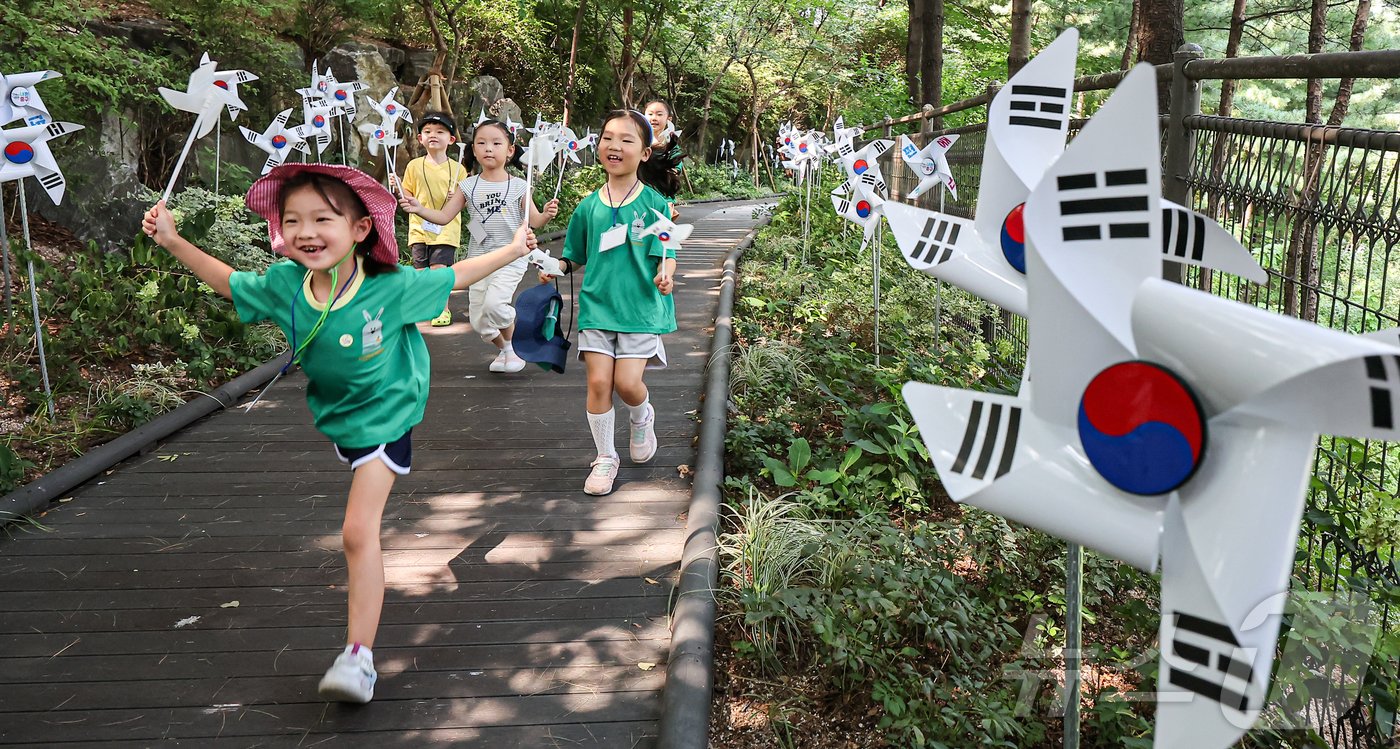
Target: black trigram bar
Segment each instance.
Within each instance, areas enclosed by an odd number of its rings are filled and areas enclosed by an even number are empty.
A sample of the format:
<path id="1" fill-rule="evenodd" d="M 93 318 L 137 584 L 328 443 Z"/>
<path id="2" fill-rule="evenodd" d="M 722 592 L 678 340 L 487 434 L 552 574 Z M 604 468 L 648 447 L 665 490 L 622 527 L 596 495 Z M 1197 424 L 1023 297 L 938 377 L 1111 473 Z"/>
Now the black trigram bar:
<path id="1" fill-rule="evenodd" d="M 246 71 L 238 70 L 235 78 L 235 82 L 241 84 L 253 80 L 252 75 Z"/>
<path id="2" fill-rule="evenodd" d="M 1145 186 L 1147 182 L 1147 169 L 1130 169 L 1064 175 L 1057 177 L 1057 187 L 1063 194 L 1077 190 L 1099 190 L 1127 186 Z M 1141 194 L 1131 194 L 1060 200 L 1061 217 L 1093 214 L 1147 211 L 1149 203 L 1148 196 Z M 1147 238 L 1150 234 L 1150 224 L 1146 222 L 1108 223 L 1108 239 Z M 1062 227 L 1062 237 L 1066 241 L 1100 240 L 1104 238 L 1103 226 L 1096 223 L 1067 225 Z"/>
<path id="3" fill-rule="evenodd" d="M 938 265 L 950 259 L 955 250 L 961 227 L 960 225 L 946 219 L 941 219 L 935 216 L 929 216 L 926 220 L 920 239 L 911 252 L 911 257 L 927 265 Z"/>
<path id="4" fill-rule="evenodd" d="M 1391 388 L 1391 378 L 1387 373 L 1383 357 L 1378 355 L 1364 357 L 1368 378 L 1377 384 L 1370 386 L 1370 398 L 1372 423 L 1374 427 L 1384 429 L 1395 429 L 1394 401 Z M 1394 364 L 1400 372 L 1400 357 L 1392 357 Z"/>
<path id="5" fill-rule="evenodd" d="M 1253 665 L 1235 657 L 1234 650 L 1241 646 L 1228 627 L 1223 624 L 1176 611 L 1176 631 L 1173 635 L 1172 652 L 1176 656 L 1212 670 L 1219 681 L 1173 667 L 1169 669 L 1169 683 L 1237 710 L 1248 711 L 1249 700 L 1245 693 L 1226 687 L 1224 681 L 1226 675 L 1243 681 L 1246 689 L 1253 676 Z M 1220 648 L 1213 650 L 1178 638 L 1176 634 L 1183 631 L 1192 633 L 1219 643 Z"/>
<path id="6" fill-rule="evenodd" d="M 1025 85 L 1012 85 L 1009 108 L 1013 112 L 1008 121 L 1010 125 L 1019 125 L 1058 130 L 1066 123 L 1064 115 L 1068 92 L 1065 88 Z M 1056 117 L 1021 115 L 1014 114 L 1015 112 L 1046 113 L 1057 115 Z"/>
<path id="7" fill-rule="evenodd" d="M 869 170 L 860 175 L 859 182 L 871 190 L 873 190 L 880 194 L 887 193 L 886 184 L 882 178 L 876 176 L 873 170 Z"/>
<path id="8" fill-rule="evenodd" d="M 60 122 L 52 122 L 45 129 L 46 133 L 50 138 L 65 134 L 68 130 L 66 123 Z"/>
<path id="9" fill-rule="evenodd" d="M 1163 208 L 1163 253 L 1177 258 L 1188 258 L 1200 262 L 1203 258 L 1206 228 L 1204 217 L 1188 210 L 1177 208 Z"/>
<path id="10" fill-rule="evenodd" d="M 64 185 L 65 181 L 62 175 L 56 171 L 51 173 L 37 177 L 41 185 L 47 190 L 52 190 Z"/>
<path id="11" fill-rule="evenodd" d="M 984 421 L 983 417 L 985 401 L 974 401 L 972 407 L 963 441 L 951 470 L 955 473 L 964 474 L 980 437 L 981 447 L 971 474 L 974 479 L 983 479 L 999 451 L 995 476 L 999 478 L 1011 469 L 1017 442 L 1022 409 L 1018 407 L 1003 408 L 1001 404 L 993 403 Z M 1007 418 L 1003 419 L 1004 410 Z"/>
<path id="12" fill-rule="evenodd" d="M 883 154 L 891 147 L 890 143 L 882 141 L 875 141 L 870 144 L 874 151 L 872 158 L 876 158 Z"/>

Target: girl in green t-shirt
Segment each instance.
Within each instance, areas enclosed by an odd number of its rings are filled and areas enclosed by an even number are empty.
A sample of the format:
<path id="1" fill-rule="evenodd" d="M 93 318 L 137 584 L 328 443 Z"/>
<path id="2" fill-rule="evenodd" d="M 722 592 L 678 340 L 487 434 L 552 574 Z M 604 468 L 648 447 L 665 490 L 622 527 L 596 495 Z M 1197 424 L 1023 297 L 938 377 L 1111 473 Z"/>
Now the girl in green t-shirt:
<path id="1" fill-rule="evenodd" d="M 597 452 L 583 490 L 590 495 L 610 494 L 620 461 L 614 443 L 613 393 L 619 395 L 630 411 L 629 455 L 634 463 L 647 463 L 656 454 L 655 415 L 643 377 L 645 369 L 665 366 L 665 350 L 660 336 L 677 328 L 672 293 L 676 260 L 657 237 L 640 233 L 645 226 L 670 213 L 670 203 L 648 184 L 658 176 L 646 168 L 654 135 L 644 114 L 620 109 L 607 116 L 597 146 L 599 160 L 608 177 L 605 185 L 582 200 L 569 219 L 561 263 L 566 273 L 588 265 L 578 298 L 579 354 L 587 367 L 587 416 Z M 541 273 L 542 282 L 551 278 Z"/>
<path id="2" fill-rule="evenodd" d="M 384 599 L 384 571 L 379 537 L 382 512 L 397 475 L 408 473 L 411 463 L 411 429 L 422 420 L 428 393 L 429 353 L 415 322 L 432 320 L 443 308 L 452 289 L 462 289 L 529 252 L 537 242 L 528 227 L 522 227 L 504 248 L 445 267 L 416 272 L 399 268 L 394 226 L 396 199 L 372 177 L 351 167 L 317 164 L 284 164 L 255 182 L 245 199 L 249 208 L 268 220 L 272 249 L 293 261 L 274 263 L 265 274 L 238 272 L 181 237 L 163 200 L 144 215 L 143 230 L 217 292 L 233 301 L 243 321 L 273 320 L 286 333 L 293 356 L 287 368 L 300 363 L 308 378 L 307 400 L 319 430 L 331 440 L 340 459 L 353 469 L 342 534 L 349 578 L 347 643 L 319 684 L 319 693 L 327 699 L 359 703 L 371 701 L 376 676 L 371 653 Z"/>

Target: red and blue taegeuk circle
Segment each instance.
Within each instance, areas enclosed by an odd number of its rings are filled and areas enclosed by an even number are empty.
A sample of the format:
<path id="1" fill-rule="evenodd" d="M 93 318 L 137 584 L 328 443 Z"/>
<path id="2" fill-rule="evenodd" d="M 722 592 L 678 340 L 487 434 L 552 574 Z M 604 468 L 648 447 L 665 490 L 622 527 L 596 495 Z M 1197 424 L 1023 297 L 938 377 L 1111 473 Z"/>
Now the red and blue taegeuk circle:
<path id="1" fill-rule="evenodd" d="M 869 165 L 867 161 L 863 159 L 858 159 L 853 162 L 852 171 L 857 175 L 862 175 L 869 169 Z"/>
<path id="2" fill-rule="evenodd" d="M 28 143 L 15 141 L 7 144 L 4 150 L 4 155 L 7 161 L 16 164 L 26 164 L 33 160 L 35 154 L 32 146 Z"/>
<path id="3" fill-rule="evenodd" d="M 284 136 L 279 134 L 272 137 L 271 142 L 272 146 L 277 149 L 283 149 L 287 144 L 287 138 Z"/>
<path id="4" fill-rule="evenodd" d="M 325 117 L 321 115 L 316 115 L 313 119 L 313 123 L 314 127 L 319 128 L 324 127 L 326 122 Z"/>
<path id="5" fill-rule="evenodd" d="M 668 232 L 663 231 L 658 234 L 658 238 L 663 242 L 666 242 L 670 240 L 671 236 Z"/>
<path id="6" fill-rule="evenodd" d="M 346 91 L 342 89 L 337 89 L 334 93 L 334 97 L 338 100 L 343 101 L 349 96 Z"/>
<path id="7" fill-rule="evenodd" d="M 1007 215 L 1002 224 L 1000 235 L 1000 243 L 1004 256 L 1009 264 L 1020 273 L 1025 274 L 1026 270 L 1025 253 L 1024 210 L 1025 203 L 1021 203 L 1014 207 Z"/>
<path id="8" fill-rule="evenodd" d="M 872 207 L 868 201 L 860 200 L 855 205 L 857 215 L 861 218 L 868 218 L 871 213 Z"/>
<path id="9" fill-rule="evenodd" d="M 385 139 L 386 135 L 385 131 L 382 129 L 376 129 L 373 138 L 381 140 Z"/>
<path id="10" fill-rule="evenodd" d="M 386 113 L 392 115 L 396 113 L 397 109 L 396 105 L 390 102 L 385 108 Z"/>
<path id="11" fill-rule="evenodd" d="M 229 85 L 226 81 L 220 80 L 215 80 L 214 85 L 222 89 L 227 90 L 229 89 Z"/>
<path id="12" fill-rule="evenodd" d="M 1078 432 L 1087 457 L 1097 472 L 1116 488 L 1132 494 L 1148 496 L 1165 494 L 1178 488 L 1191 478 L 1202 462 L 1207 436 L 1206 419 L 1199 402 L 1189 387 L 1172 372 L 1158 365 L 1142 361 L 1129 361 L 1112 365 L 1096 375 L 1085 390 L 1078 409 Z"/>

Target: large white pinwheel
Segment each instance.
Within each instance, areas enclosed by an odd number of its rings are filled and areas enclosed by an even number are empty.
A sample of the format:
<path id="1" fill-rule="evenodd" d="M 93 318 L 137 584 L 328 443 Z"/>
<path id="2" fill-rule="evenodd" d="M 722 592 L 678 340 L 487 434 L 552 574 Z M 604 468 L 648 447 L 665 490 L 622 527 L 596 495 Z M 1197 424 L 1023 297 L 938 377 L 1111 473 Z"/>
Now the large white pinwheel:
<path id="1" fill-rule="evenodd" d="M 26 177 L 34 177 L 56 205 L 61 203 L 66 189 L 65 179 L 48 145 L 48 140 L 84 129 L 82 125 L 64 122 L 51 122 L 46 124 L 0 130 L 0 182 L 20 180 Z"/>
<path id="2" fill-rule="evenodd" d="M 390 125 L 390 129 L 395 129 L 399 120 L 409 123 L 412 123 L 412 115 L 408 108 L 394 99 L 399 89 L 399 86 L 393 86 L 381 100 L 370 99 L 369 104 L 372 110 L 377 113 L 383 123 Z"/>
<path id="3" fill-rule="evenodd" d="M 318 155 L 322 153 L 329 147 L 331 140 L 331 126 L 333 115 L 333 107 L 320 97 L 314 96 L 305 96 L 303 100 L 303 124 L 295 128 L 295 133 L 305 141 L 315 141 Z"/>
<path id="4" fill-rule="evenodd" d="M 869 142 L 859 149 L 853 149 L 846 153 L 840 153 L 839 159 L 850 181 L 864 179 L 868 175 L 874 179 L 878 185 L 878 191 L 882 194 L 887 194 L 887 190 L 881 169 L 877 159 L 893 146 L 893 141 L 886 139 L 878 139 Z"/>
<path id="5" fill-rule="evenodd" d="M 1069 100 L 1073 84 L 1078 33 L 1071 27 L 1031 61 L 1002 88 L 991 102 L 975 220 L 898 203 L 890 203 L 885 213 L 902 254 L 910 265 L 1020 315 L 1027 314 L 1023 206 L 1026 198 L 1064 148 L 1069 122 Z M 1268 279 L 1264 271 L 1235 238 L 1207 217 L 1165 200 L 1160 203 L 1169 228 L 1161 238 L 1164 259 L 1223 270 L 1262 284 Z"/>
<path id="6" fill-rule="evenodd" d="M 352 121 L 358 112 L 354 94 L 368 88 L 368 84 L 358 81 L 341 82 L 337 80 L 329 64 L 322 73 L 318 68 L 318 61 L 313 61 L 311 72 L 311 88 L 296 90 L 303 98 L 312 97 L 320 98 L 330 108 L 331 116 L 348 116 Z"/>
<path id="7" fill-rule="evenodd" d="M 1258 717 L 1267 688 L 1317 433 L 1396 439 L 1400 399 L 1400 348 L 1277 315 L 1160 279 L 1163 219 L 1154 72 L 1145 64 L 1135 69 L 1034 190 L 1025 207 L 1030 291 L 1029 364 L 1035 380 L 1029 397 L 1001 396 L 909 383 L 903 392 L 950 496 L 1151 571 L 1162 562 L 1161 656 L 1155 746 L 1210 749 L 1231 746 Z"/>
<path id="8" fill-rule="evenodd" d="M 693 230 L 693 225 L 687 224 L 676 224 L 657 210 L 652 209 L 656 216 L 656 220 L 641 230 L 638 235 L 656 235 L 665 249 L 678 250 L 682 249 L 681 243 L 689 238 Z"/>
<path id="9" fill-rule="evenodd" d="M 299 135 L 296 128 L 288 128 L 287 124 L 293 110 L 289 108 L 279 113 L 262 133 L 240 126 L 241 132 L 247 141 L 265 152 L 268 156 L 261 173 L 265 174 L 284 162 L 293 149 L 304 153 L 309 150 L 304 138 Z"/>
<path id="10" fill-rule="evenodd" d="M 862 252 L 874 235 L 887 202 L 883 200 L 873 184 L 873 175 L 867 174 L 865 178 L 852 180 L 834 190 L 831 194 L 831 200 L 837 214 L 846 219 L 861 226 L 863 234 L 861 248 Z"/>
<path id="11" fill-rule="evenodd" d="M 365 136 L 367 149 L 372 156 L 377 156 L 381 147 L 385 149 L 387 153 L 402 143 L 403 139 L 397 135 L 394 119 L 376 123 L 372 121 L 367 121 L 361 124 L 358 129 Z"/>
<path id="12" fill-rule="evenodd" d="M 256 76 L 241 70 L 217 71 L 217 63 L 204 54 L 198 68 L 190 75 L 186 90 L 182 92 L 162 87 L 157 88 L 160 94 L 175 109 L 196 114 L 197 118 L 194 128 L 194 138 L 203 138 L 217 125 L 220 110 L 226 108 L 231 112 L 244 110 L 248 108 L 237 95 L 236 87 L 228 81 L 241 82 L 257 80 Z"/>
<path id="13" fill-rule="evenodd" d="M 522 156 L 522 162 L 530 169 L 540 172 L 545 171 L 554 161 L 560 146 L 551 135 L 535 135 L 525 147 Z"/>
<path id="14" fill-rule="evenodd" d="M 45 70 L 9 75 L 0 74 L 0 126 L 6 125 L 17 120 L 23 120 L 28 126 L 46 124 L 50 119 L 49 111 L 33 86 L 39 82 L 61 77 L 61 73 Z"/>
<path id="15" fill-rule="evenodd" d="M 581 162 L 577 154 L 591 146 L 596 138 L 591 132 L 582 139 L 570 128 L 565 126 L 558 132 L 557 147 L 569 160 L 577 164 Z"/>
<path id="16" fill-rule="evenodd" d="M 917 198 L 936 185 L 942 184 L 956 201 L 957 195 L 956 183 L 945 154 L 960 137 L 956 134 L 937 136 L 921 149 L 914 144 L 907 135 L 899 136 L 898 143 L 899 149 L 905 163 L 920 179 L 919 185 L 906 196 L 911 200 Z"/>

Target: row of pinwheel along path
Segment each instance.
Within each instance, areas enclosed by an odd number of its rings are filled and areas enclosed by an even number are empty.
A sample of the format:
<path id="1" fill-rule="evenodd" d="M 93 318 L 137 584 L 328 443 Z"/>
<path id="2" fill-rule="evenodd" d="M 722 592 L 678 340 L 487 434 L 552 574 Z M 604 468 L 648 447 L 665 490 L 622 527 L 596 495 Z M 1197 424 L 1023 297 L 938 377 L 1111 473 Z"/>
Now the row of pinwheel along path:
<path id="1" fill-rule="evenodd" d="M 1400 569 L 1397 482 L 1400 478 L 1400 314 L 1392 252 L 1400 241 L 1400 133 L 1201 115 L 1201 81 L 1246 78 L 1388 78 L 1400 72 L 1400 53 L 1389 51 L 1280 58 L 1208 60 L 1187 44 L 1173 64 L 1075 80 L 1078 34 L 1071 28 L 1007 82 L 981 96 L 893 121 L 823 132 L 785 124 L 776 142 L 803 189 L 808 211 L 826 202 L 823 159 L 840 163 L 830 205 L 861 228 L 879 279 L 880 234 L 888 227 L 908 265 L 986 301 L 986 342 L 1010 341 L 1020 390 L 987 393 L 911 381 L 902 394 L 949 496 L 1068 541 L 1066 673 L 1078 674 L 1081 628 L 1077 596 L 1083 548 L 1161 576 L 1154 746 L 1230 747 L 1277 704 L 1275 669 L 1307 669 L 1325 685 L 1330 665 L 1320 653 L 1338 645 L 1371 672 L 1347 675 L 1323 695 L 1293 695 L 1298 720 L 1340 746 L 1391 746 L 1400 687 Z M 1366 632 L 1331 643 L 1304 624 L 1304 591 L 1317 593 Z M 973 119 L 982 121 L 949 129 L 934 123 L 952 115 Z M 1159 110 L 1159 86 L 1170 92 L 1168 108 Z M 1069 712 L 1065 732 L 1074 736 L 1078 717 Z M 1088 105 L 1082 93 L 1111 89 Z"/>

